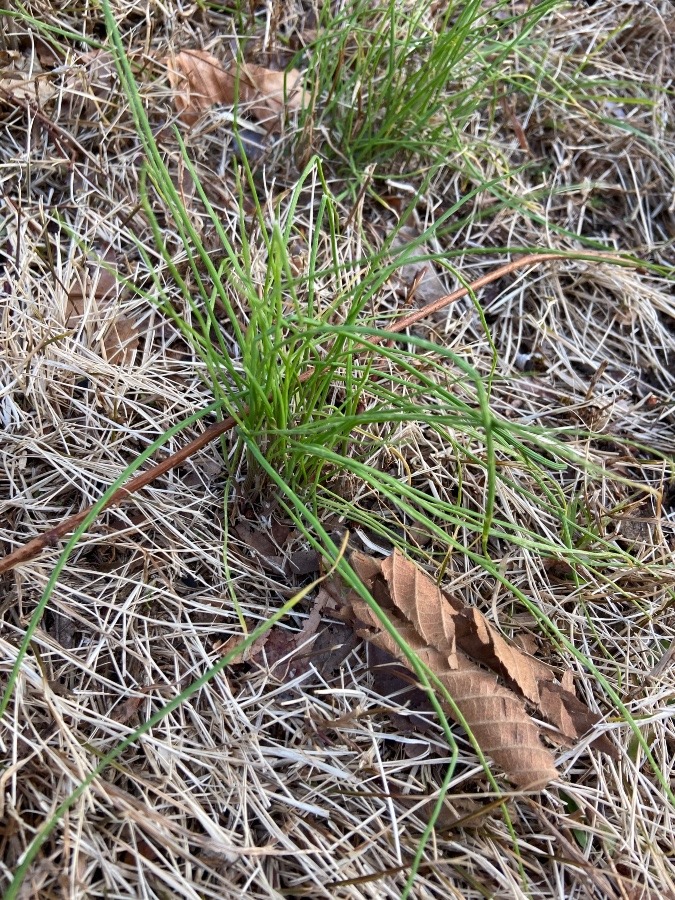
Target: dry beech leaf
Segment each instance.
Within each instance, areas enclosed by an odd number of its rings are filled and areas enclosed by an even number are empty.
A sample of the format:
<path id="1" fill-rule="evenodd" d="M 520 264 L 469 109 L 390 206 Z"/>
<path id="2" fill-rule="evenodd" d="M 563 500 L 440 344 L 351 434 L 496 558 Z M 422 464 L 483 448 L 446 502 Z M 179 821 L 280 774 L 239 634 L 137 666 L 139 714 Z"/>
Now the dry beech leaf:
<path id="1" fill-rule="evenodd" d="M 562 734 L 573 742 L 589 731 L 599 721 L 600 716 L 592 711 L 570 691 L 555 682 L 549 682 L 540 684 L 541 698 L 538 707 L 539 711 L 544 718 L 556 726 Z M 591 743 L 598 750 L 617 760 L 620 755 L 609 737 L 605 734 L 599 734 Z"/>
<path id="2" fill-rule="evenodd" d="M 540 730 L 529 717 L 524 701 L 558 728 L 567 738 L 576 739 L 600 719 L 570 692 L 555 682 L 554 675 L 544 664 L 513 647 L 491 626 L 480 612 L 441 590 L 430 577 L 399 552 L 395 551 L 387 560 L 377 560 L 359 552 L 352 555 L 351 564 L 361 579 L 369 588 L 401 635 L 444 684 L 473 733 L 481 749 L 503 768 L 509 779 L 521 788 L 540 789 L 556 777 L 553 754 L 542 744 Z M 407 664 L 405 658 L 394 641 L 382 628 L 374 613 L 355 593 L 347 590 L 337 577 L 325 583 L 341 618 L 350 621 L 358 634 Z"/>
<path id="3" fill-rule="evenodd" d="M 66 325 L 70 328 L 78 326 L 81 322 L 83 316 L 95 315 L 112 303 L 115 298 L 115 292 L 117 281 L 112 271 L 103 265 L 94 264 L 82 276 L 75 279 L 70 287 L 67 300 L 66 317 Z M 110 253 L 103 260 L 110 265 L 114 265 L 115 260 Z"/>
<path id="4" fill-rule="evenodd" d="M 546 666 L 507 643 L 476 608 L 465 606 L 463 602 L 442 591 L 425 573 L 399 552 L 395 552 L 381 563 L 381 570 L 394 603 L 414 624 L 422 618 L 424 630 L 416 627 L 425 641 L 438 649 L 446 650 L 446 644 L 436 639 L 432 623 L 441 620 L 445 622 L 445 630 L 452 629 L 452 651 L 457 644 L 470 657 L 501 675 L 509 687 L 534 704 L 539 702 L 538 679 L 553 679 L 553 675 Z"/>
<path id="5" fill-rule="evenodd" d="M 539 679 L 552 680 L 554 676 L 544 665 L 532 657 L 526 655 L 510 644 L 493 628 L 476 608 L 465 607 L 456 616 L 457 640 L 467 654 L 490 668 L 502 677 L 508 687 L 516 691 L 536 706 L 540 699 Z"/>
<path id="6" fill-rule="evenodd" d="M 166 59 L 169 81 L 174 93 L 174 101 L 181 120 L 190 127 L 197 121 L 201 113 L 216 103 L 235 104 L 238 89 L 240 104 L 247 104 L 250 111 L 270 132 L 279 130 L 281 117 L 284 110 L 297 111 L 307 104 L 307 94 L 300 88 L 301 74 L 296 68 L 285 72 L 274 71 L 257 65 L 232 63 L 232 67 L 226 67 L 214 56 L 204 51 L 188 50 Z"/>
<path id="7" fill-rule="evenodd" d="M 95 265 L 90 273 L 85 274 L 84 279 L 75 281 L 69 290 L 66 313 L 66 327 L 77 328 L 83 320 L 93 325 L 98 325 L 115 299 L 117 280 L 113 273 L 101 265 Z M 139 343 L 139 334 L 136 324 L 121 312 L 115 317 L 106 330 L 100 345 L 102 354 L 106 361 L 114 365 L 125 365 L 132 362 Z M 114 261 L 107 259 L 109 263 Z"/>
<path id="8" fill-rule="evenodd" d="M 53 97 L 56 91 L 52 84 L 43 77 L 41 78 L 35 76 L 29 77 L 19 71 L 11 73 L 11 77 L 0 78 L 0 99 L 4 96 L 20 102 L 25 101 L 37 103 L 41 107 Z"/>
<path id="9" fill-rule="evenodd" d="M 104 358 L 113 365 L 126 365 L 132 362 L 139 345 L 139 336 L 137 327 L 125 314 L 119 314 L 113 321 L 105 333 L 101 344 Z"/>
<path id="10" fill-rule="evenodd" d="M 57 48 L 47 44 L 40 40 L 36 45 L 37 57 L 43 69 L 50 69 L 64 64 L 65 60 L 64 54 L 60 52 Z"/>
<path id="11" fill-rule="evenodd" d="M 423 643 L 415 628 L 401 617 L 388 610 L 390 620 L 400 635 L 417 653 L 419 657 L 436 675 L 446 688 L 466 721 L 482 751 L 491 757 L 517 786 L 533 790 L 542 788 L 556 777 L 553 754 L 543 746 L 538 729 L 526 713 L 523 702 L 507 689 L 499 685 L 496 677 L 474 663 L 461 651 L 456 652 L 456 666 L 450 665 L 444 653 Z M 363 601 L 355 597 L 351 600 L 349 614 L 359 624 L 354 627 L 360 636 L 378 645 L 405 663 L 406 659 L 391 636 L 383 630 L 375 615 Z"/>

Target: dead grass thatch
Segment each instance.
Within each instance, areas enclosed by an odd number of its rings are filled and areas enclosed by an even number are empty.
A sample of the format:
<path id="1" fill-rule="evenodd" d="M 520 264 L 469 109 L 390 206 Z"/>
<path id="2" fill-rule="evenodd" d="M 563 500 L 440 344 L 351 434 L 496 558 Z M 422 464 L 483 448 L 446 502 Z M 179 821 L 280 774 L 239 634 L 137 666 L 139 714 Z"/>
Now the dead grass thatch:
<path id="1" fill-rule="evenodd" d="M 24 897 L 394 898 L 400 895 L 448 762 L 448 746 L 430 714 L 409 709 L 405 694 L 382 697 L 362 646 L 341 623 L 326 621 L 317 643 L 272 666 L 263 657 L 225 669 L 134 744 L 80 797 L 46 841 L 22 888 Z M 139 142 L 109 57 L 55 34 L 49 40 L 24 18 L 0 18 L 0 180 L 4 197 L 0 221 L 0 455 L 0 538 L 5 553 L 88 505 L 159 435 L 211 400 L 204 366 L 169 319 L 122 283 L 105 279 L 105 259 L 135 285 L 152 290 L 151 276 L 134 243 L 143 242 L 177 310 L 189 320 L 190 312 L 153 246 L 149 225 L 138 203 Z M 561 431 L 615 480 L 570 469 L 560 474 L 560 490 L 613 546 L 626 550 L 626 564 L 606 572 L 589 570 L 576 582 L 526 547 L 495 547 L 503 571 L 604 674 L 637 721 L 666 782 L 675 778 L 673 691 L 675 500 L 671 464 L 675 448 L 675 304 L 671 282 L 657 273 L 568 260 L 515 276 L 480 297 L 500 359 L 493 387 L 494 410 L 507 419 Z M 211 446 L 96 523 L 81 541 L 61 578 L 25 662 L 1 730 L 0 873 L 5 888 L 35 833 L 105 753 L 215 662 L 242 622 L 255 626 L 308 579 L 282 566 L 284 549 L 305 547 L 294 534 L 281 549 L 281 571 L 235 530 L 238 515 L 259 527 L 274 523 L 274 510 L 258 499 L 228 495 L 222 447 Z M 539 81 L 537 100 L 519 94 L 472 120 L 463 138 L 478 178 L 505 174 L 521 208 L 498 207 L 486 191 L 475 197 L 468 222 L 434 237 L 430 252 L 465 248 L 455 264 L 468 279 L 485 270 L 504 245 L 570 249 L 575 235 L 601 240 L 661 267 L 673 263 L 673 6 L 664 0 L 600 0 L 562 7 L 539 26 L 537 68 L 521 55 L 513 70 Z M 614 761 L 589 747 L 595 734 L 559 754 L 559 782 L 537 796 L 505 795 L 511 825 L 493 803 L 472 747 L 460 732 L 457 770 L 413 888 L 414 897 L 646 898 L 675 896 L 675 814 L 636 741 L 587 670 L 541 635 L 533 618 L 468 559 L 449 565 L 445 583 L 532 650 L 573 673 L 578 696 L 599 712 L 619 754 Z M 164 154 L 208 247 L 212 235 L 165 123 L 175 117 L 164 58 L 189 46 L 230 54 L 238 23 L 224 12 L 169 4 L 115 3 Z M 238 210 L 230 111 L 214 108 L 188 133 L 189 148 L 228 233 L 236 234 Z M 396 434 L 396 453 L 380 450 L 380 465 L 443 498 L 456 492 L 453 450 L 414 425 Z M 60 553 L 58 548 L 2 577 L 0 667 L 7 678 L 28 620 Z M 365 195 L 356 209 L 345 203 L 340 251 L 349 262 L 386 238 L 405 190 L 392 185 L 387 208 Z M 422 333 L 466 356 L 488 375 L 493 354 L 471 302 L 465 299 L 423 326 Z M 277 33 L 308 41 L 317 16 L 301 2 L 270 8 L 252 44 L 264 65 L 283 52 Z M 434 180 L 412 223 L 417 231 L 429 226 L 467 189 L 466 172 L 452 162 Z M 262 141 L 268 167 L 259 179 L 272 203 L 298 175 L 291 134 Z M 36 0 L 26 8 L 45 25 L 102 39 L 100 15 Z M 499 514 L 553 539 L 557 522 L 502 485 Z M 469 470 L 462 484 L 467 505 L 480 502 L 483 487 Z M 167 227 L 164 237 L 182 273 L 188 272 L 178 237 Z M 298 632 L 311 606 L 307 602 L 281 626 Z M 402 301 L 393 283 L 381 291 L 383 311 Z M 513 122 L 520 122 L 536 166 L 517 168 L 527 157 Z M 355 507 L 376 503 L 363 486 L 353 485 Z M 437 267 L 437 278 L 452 287 L 452 274 Z M 312 210 L 298 208 L 299 227 Z"/>

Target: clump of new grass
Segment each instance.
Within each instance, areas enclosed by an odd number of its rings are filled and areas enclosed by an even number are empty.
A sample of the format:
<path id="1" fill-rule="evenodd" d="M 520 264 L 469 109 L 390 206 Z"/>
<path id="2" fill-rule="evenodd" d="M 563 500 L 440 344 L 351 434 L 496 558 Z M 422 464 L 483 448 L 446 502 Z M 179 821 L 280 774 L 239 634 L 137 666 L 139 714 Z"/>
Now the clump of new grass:
<path id="1" fill-rule="evenodd" d="M 324 5 L 320 13 L 316 41 L 310 45 L 308 57 L 310 80 L 315 86 L 315 102 L 306 123 L 322 135 L 331 151 L 359 176 L 368 166 L 381 166 L 388 176 L 398 166 L 422 166 L 447 162 L 460 152 L 462 133 L 468 120 L 483 108 L 494 93 L 504 90 L 503 64 L 527 38 L 532 29 L 558 5 L 560 0 L 546 0 L 514 14 L 505 0 L 487 6 L 479 0 L 445 3 L 441 13 L 436 3 L 389 2 L 378 7 L 361 0 L 352 0 L 338 6 Z"/>

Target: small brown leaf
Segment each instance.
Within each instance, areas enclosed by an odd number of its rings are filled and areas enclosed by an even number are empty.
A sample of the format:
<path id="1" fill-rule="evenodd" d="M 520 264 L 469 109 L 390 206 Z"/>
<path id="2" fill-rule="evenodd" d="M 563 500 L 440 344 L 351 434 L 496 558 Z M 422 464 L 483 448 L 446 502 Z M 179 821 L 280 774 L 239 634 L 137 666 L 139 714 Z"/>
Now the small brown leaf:
<path id="1" fill-rule="evenodd" d="M 216 103 L 233 103 L 235 96 L 235 79 L 230 71 L 226 70 L 217 58 L 203 51 L 195 50 L 186 50 L 166 60 L 169 81 L 174 93 L 174 103 L 181 119 L 186 125 L 191 126 L 198 120 L 200 113 Z"/>
<path id="2" fill-rule="evenodd" d="M 102 267 L 97 267 L 92 275 L 86 274 L 84 278 L 84 283 L 80 280 L 76 280 L 71 286 L 68 296 L 66 315 L 66 327 L 73 327 L 79 324 L 80 319 L 85 314 L 88 298 L 97 313 L 101 307 L 112 300 L 117 280 L 111 272 Z"/>
<path id="3" fill-rule="evenodd" d="M 299 549 L 281 554 L 277 546 L 268 535 L 250 527 L 244 519 L 234 526 L 233 531 L 242 542 L 246 543 L 259 559 L 264 570 L 269 572 L 300 575 L 306 575 L 318 571 L 320 567 L 320 556 L 317 551 Z"/>
<path id="4" fill-rule="evenodd" d="M 575 741 L 586 733 L 601 720 L 601 716 L 591 710 L 571 692 L 555 682 L 540 684 L 541 692 L 541 698 L 539 709 L 544 718 L 556 726 L 565 737 Z M 615 760 L 619 758 L 618 751 L 607 734 L 600 734 L 592 741 L 592 745 L 598 750 L 606 754 Z"/>
<path id="5" fill-rule="evenodd" d="M 238 97 L 240 104 L 248 104 L 250 111 L 270 132 L 279 130 L 283 110 L 296 111 L 308 103 L 308 95 L 300 88 L 301 74 L 296 68 L 282 73 L 251 64 L 235 64 L 227 68 L 214 56 L 204 51 L 196 50 L 186 50 L 166 60 L 169 81 L 174 92 L 174 101 L 180 117 L 186 125 L 191 126 L 197 121 L 201 113 L 216 103 L 234 104 Z"/>
<path id="6" fill-rule="evenodd" d="M 114 365 L 127 365 L 132 362 L 139 345 L 139 335 L 136 325 L 124 315 L 120 314 L 114 320 L 106 332 L 102 342 L 103 357 L 110 363 Z"/>
<path id="7" fill-rule="evenodd" d="M 118 280 L 109 268 L 97 263 L 81 278 L 73 282 L 69 292 L 66 311 L 66 327 L 75 329 L 82 323 L 98 326 L 106 312 L 114 301 Z M 126 365 L 132 362 L 139 343 L 139 334 L 137 325 L 121 312 L 110 323 L 100 344 L 103 357 L 110 363 L 117 365 Z M 115 261 L 109 256 L 105 261 L 111 263 Z"/>
<path id="8" fill-rule="evenodd" d="M 575 694 L 573 670 L 568 668 L 564 671 L 562 676 L 560 680 L 560 684 L 563 689 L 573 695 Z"/>
<path id="9" fill-rule="evenodd" d="M 115 711 L 111 714 L 110 718 L 114 721 L 122 724 L 126 724 L 137 715 L 140 706 L 144 699 L 143 695 L 129 697 L 116 707 Z"/>
<path id="10" fill-rule="evenodd" d="M 308 670 L 310 662 L 308 651 L 316 639 L 322 620 L 322 612 L 329 598 L 327 594 L 320 591 L 315 598 L 311 611 L 300 632 L 294 632 L 278 626 L 271 628 L 249 647 L 236 655 L 231 664 L 237 664 L 249 661 L 259 664 L 265 663 L 278 678 L 285 678 L 290 670 L 295 675 Z M 237 636 L 233 636 L 218 647 L 218 651 L 222 656 L 234 649 L 242 639 Z M 293 658 L 298 648 L 303 648 L 303 654 L 298 658 Z M 280 670 L 281 661 L 286 661 L 285 669 Z"/>
<path id="11" fill-rule="evenodd" d="M 17 71 L 8 73 L 10 77 L 0 78 L 0 100 L 4 97 L 20 102 L 28 101 L 36 103 L 41 107 L 53 97 L 56 91 L 52 84 L 43 77 L 29 77 L 21 72 Z"/>
<path id="12" fill-rule="evenodd" d="M 43 69 L 51 68 L 59 65 L 63 65 L 65 61 L 65 57 L 58 47 L 46 44 L 42 39 L 36 42 L 37 57 Z"/>
<path id="13" fill-rule="evenodd" d="M 82 53 L 76 59 L 77 64 L 65 80 L 64 102 L 69 102 L 72 108 L 75 103 L 80 103 L 82 112 L 90 118 L 98 117 L 106 105 L 113 100 L 117 77 L 117 72 L 113 55 L 109 50 L 99 49 Z M 79 114 L 79 110 L 75 110 L 74 115 Z"/>
<path id="14" fill-rule="evenodd" d="M 284 110 L 298 111 L 308 104 L 310 98 L 301 87 L 301 74 L 296 68 L 281 72 L 250 64 L 241 66 L 240 81 L 240 96 L 243 101 L 251 103 L 251 113 L 270 131 L 278 130 Z M 243 95 L 241 85 L 245 85 Z"/>
<path id="15" fill-rule="evenodd" d="M 285 677 L 291 668 L 294 676 L 309 669 L 310 660 L 307 651 L 316 638 L 321 624 L 323 610 L 328 599 L 327 595 L 318 592 L 308 618 L 300 632 L 295 633 L 279 627 L 271 629 L 266 644 L 252 658 L 260 662 L 264 658 L 271 670 L 279 677 Z M 292 655 L 302 646 L 304 654 L 298 659 L 294 660 Z M 285 658 L 287 662 L 284 672 L 274 672 Z"/>
<path id="16" fill-rule="evenodd" d="M 447 289 L 443 283 L 438 264 L 431 260 L 426 260 L 422 257 L 432 254 L 430 248 L 425 244 L 418 243 L 415 249 L 415 259 L 405 263 L 396 270 L 392 277 L 393 287 L 400 293 L 412 292 L 411 300 L 421 306 L 431 303 L 448 293 Z M 392 240 L 391 245 L 392 249 L 403 248 L 419 238 L 419 234 L 412 227 L 404 226 L 397 233 Z"/>
<path id="17" fill-rule="evenodd" d="M 271 632 L 266 632 L 252 644 L 235 654 L 229 665 L 237 665 L 248 661 L 260 652 L 267 642 Z M 242 641 L 242 636 L 236 635 L 232 635 L 223 642 L 216 645 L 215 649 L 221 657 L 226 655 L 237 647 Z"/>
<path id="18" fill-rule="evenodd" d="M 237 537 L 262 558 L 274 556 L 278 552 L 276 546 L 267 534 L 251 527 L 245 519 L 241 519 L 234 527 L 233 530 Z"/>
<path id="19" fill-rule="evenodd" d="M 353 629 L 344 623 L 334 622 L 323 626 L 311 648 L 311 660 L 313 668 L 326 680 L 330 680 L 338 674 L 343 663 L 359 643 L 358 637 L 354 634 Z"/>
<path id="20" fill-rule="evenodd" d="M 560 559 L 547 559 L 544 564 L 544 568 L 553 583 L 563 583 L 572 581 L 574 578 L 574 570 L 570 564 L 564 560 Z"/>

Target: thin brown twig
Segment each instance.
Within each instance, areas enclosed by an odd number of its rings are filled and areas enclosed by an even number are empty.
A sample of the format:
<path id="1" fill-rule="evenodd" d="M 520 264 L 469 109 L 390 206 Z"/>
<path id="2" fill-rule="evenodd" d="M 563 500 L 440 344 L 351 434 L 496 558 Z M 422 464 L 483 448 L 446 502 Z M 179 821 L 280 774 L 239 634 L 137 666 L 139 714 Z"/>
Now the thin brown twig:
<path id="1" fill-rule="evenodd" d="M 101 511 L 120 504 L 154 480 L 182 463 L 188 458 L 221 435 L 232 429 L 236 423 L 232 417 L 223 421 L 215 423 L 207 428 L 201 435 L 191 441 L 184 447 L 150 469 L 136 476 L 125 486 L 118 489 L 110 498 Z M 34 558 L 44 549 L 56 546 L 59 540 L 77 528 L 91 511 L 91 505 L 20 547 L 0 560 L 0 574 Z"/>
<path id="2" fill-rule="evenodd" d="M 569 258 L 558 253 L 548 252 L 528 255 L 512 261 L 480 277 L 470 284 L 440 298 L 388 326 L 387 332 L 401 332 L 433 313 L 501 278 L 521 268 L 552 260 Z M 150 469 L 133 478 L 127 485 L 118 489 L 110 498 L 101 511 L 118 505 L 159 477 L 182 463 L 212 441 L 231 430 L 236 424 L 235 419 L 229 418 L 224 421 L 212 424 L 200 435 L 188 443 L 184 447 Z M 35 558 L 45 549 L 56 546 L 63 537 L 77 528 L 91 511 L 90 506 L 26 543 L 0 560 L 0 574 Z M 634 265 L 628 260 L 607 254 L 587 254 L 594 259 L 611 261 L 625 265 Z M 300 377 L 300 382 L 306 381 L 314 370 L 310 369 Z M 371 343 L 379 343 L 385 340 L 384 336 L 371 338 Z"/>

